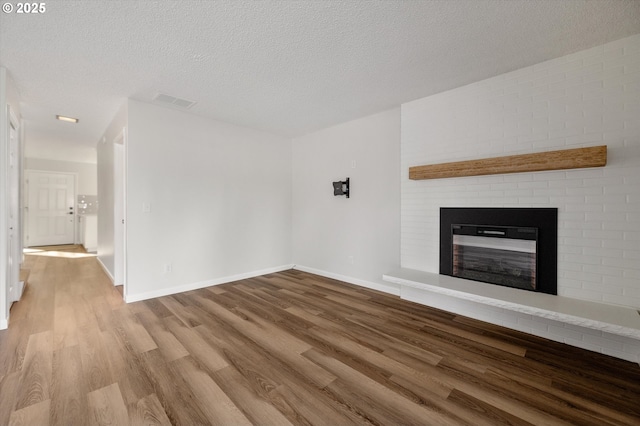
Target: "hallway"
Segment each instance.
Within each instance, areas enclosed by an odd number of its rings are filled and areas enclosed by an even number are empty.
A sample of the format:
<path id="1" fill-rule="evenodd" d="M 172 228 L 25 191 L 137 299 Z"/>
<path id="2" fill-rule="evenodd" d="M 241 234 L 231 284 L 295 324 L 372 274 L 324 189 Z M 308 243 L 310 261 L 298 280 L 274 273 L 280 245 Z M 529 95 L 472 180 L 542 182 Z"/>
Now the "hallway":
<path id="1" fill-rule="evenodd" d="M 120 295 L 100 268 L 93 254 L 88 254 L 79 246 L 58 246 L 26 251 L 24 268 L 29 270 L 28 282 L 21 301 L 12 306 L 9 330 L 0 332 L 0 416 L 0 424 L 23 424 L 48 424 L 51 411 L 51 424 L 75 424 L 71 419 L 87 419 L 88 392 L 112 384 L 117 377 L 111 369 L 105 348 L 112 346 L 117 335 L 114 330 L 114 317 L 125 305 Z"/>

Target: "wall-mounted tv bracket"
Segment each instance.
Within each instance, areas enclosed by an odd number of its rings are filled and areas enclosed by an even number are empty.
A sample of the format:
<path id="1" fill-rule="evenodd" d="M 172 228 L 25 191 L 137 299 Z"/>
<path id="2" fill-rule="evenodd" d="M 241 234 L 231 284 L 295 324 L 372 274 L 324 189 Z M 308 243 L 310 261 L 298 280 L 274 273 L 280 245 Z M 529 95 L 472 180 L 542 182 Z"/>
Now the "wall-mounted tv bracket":
<path id="1" fill-rule="evenodd" d="M 345 181 L 341 181 L 333 182 L 334 196 L 346 195 L 346 199 L 350 197 L 350 179 L 348 176 Z"/>

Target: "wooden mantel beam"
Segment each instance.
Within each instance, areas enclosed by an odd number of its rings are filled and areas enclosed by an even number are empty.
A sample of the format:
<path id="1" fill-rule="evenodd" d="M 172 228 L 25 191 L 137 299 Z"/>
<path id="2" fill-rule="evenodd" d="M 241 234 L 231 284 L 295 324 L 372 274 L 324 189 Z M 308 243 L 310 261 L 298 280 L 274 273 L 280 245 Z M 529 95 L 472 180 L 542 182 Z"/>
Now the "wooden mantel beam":
<path id="1" fill-rule="evenodd" d="M 414 180 L 419 180 L 445 178 L 514 173 L 597 167 L 605 166 L 607 161 L 607 146 L 603 145 L 594 147 L 570 149 L 529 154 L 507 156 L 437 164 L 409 167 L 409 179 Z"/>

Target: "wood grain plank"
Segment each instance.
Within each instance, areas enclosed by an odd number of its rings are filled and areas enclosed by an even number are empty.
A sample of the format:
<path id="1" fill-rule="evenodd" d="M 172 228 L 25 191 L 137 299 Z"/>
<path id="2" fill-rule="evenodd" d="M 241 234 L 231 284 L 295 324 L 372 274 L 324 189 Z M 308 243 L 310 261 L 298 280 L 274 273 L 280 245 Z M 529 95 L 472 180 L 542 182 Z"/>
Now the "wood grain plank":
<path id="1" fill-rule="evenodd" d="M 103 388 L 114 382 L 113 376 L 111 372 L 107 353 L 107 349 L 103 341 L 98 322 L 89 304 L 83 301 L 76 304 L 75 312 L 78 323 L 76 334 L 81 357 L 83 370 L 85 374 L 85 381 L 88 391 L 92 391 Z"/>
<path id="2" fill-rule="evenodd" d="M 50 413 L 50 425 L 86 424 L 89 419 L 87 403 L 87 388 L 83 371 L 80 353 L 78 346 L 71 346 L 55 350 L 53 356 L 53 368 L 52 389 Z"/>
<path id="3" fill-rule="evenodd" d="M 154 388 L 153 384 L 146 375 L 141 374 L 142 368 L 141 363 L 134 349 L 128 344 L 125 331 L 118 328 L 100 333 L 105 347 L 110 370 L 112 375 L 113 381 L 119 383 L 121 393 L 126 404 L 134 404 L 146 396 L 154 392 Z"/>
<path id="4" fill-rule="evenodd" d="M 353 364 L 352 368 L 361 372 L 360 368 L 368 364 L 380 373 L 388 377 L 393 376 L 399 376 L 422 387 L 441 398 L 446 399 L 453 388 L 454 387 L 445 382 L 436 380 L 431 376 L 422 372 L 422 369 L 414 369 L 383 354 L 362 346 L 348 338 L 337 333 L 315 328 L 308 330 L 310 334 L 317 337 L 325 343 L 324 350 L 329 349 L 334 358 L 347 363 L 351 363 L 351 360 L 358 360 Z M 341 352 L 347 355 L 347 357 L 342 357 L 338 354 L 334 354 L 335 350 Z"/>
<path id="5" fill-rule="evenodd" d="M 284 415 L 267 399 L 261 397 L 252 391 L 252 387 L 240 373 L 232 367 L 227 367 L 214 372 L 213 377 L 229 398 L 242 409 L 244 414 L 255 424 L 288 425 L 292 425 L 291 421 Z"/>
<path id="6" fill-rule="evenodd" d="M 19 388 L 20 378 L 22 371 L 17 371 L 3 376 L 0 380 L 0 424 L 3 425 L 8 424 L 15 407 L 16 394 Z"/>
<path id="7" fill-rule="evenodd" d="M 598 146 L 594 147 L 570 149 L 527 154 L 506 156 L 429 165 L 409 167 L 409 179 L 417 180 L 500 174 L 556 170 L 597 167 L 605 166 L 607 161 L 607 146 Z"/>
<path id="8" fill-rule="evenodd" d="M 212 424 L 247 425 L 247 426 L 252 424 L 242 412 L 227 395 L 207 373 L 190 357 L 185 357 L 172 362 L 176 369 L 186 381 L 195 396 L 199 406 Z M 215 404 L 208 403 L 215 400 Z"/>
<path id="9" fill-rule="evenodd" d="M 201 364 L 207 368 L 209 372 L 214 372 L 229 365 L 220 349 L 213 347 L 204 340 L 194 329 L 186 327 L 181 321 L 174 317 L 169 317 L 164 320 L 173 334 L 183 345 L 191 356 Z"/>
<path id="10" fill-rule="evenodd" d="M 443 425 L 453 425 L 458 423 L 454 419 L 441 414 L 424 406 L 415 404 L 398 394 L 387 392 L 384 386 L 352 368 L 314 349 L 309 349 L 304 356 L 336 375 L 338 379 L 326 387 L 331 392 L 335 392 L 344 403 L 357 409 L 365 418 L 370 418 L 372 413 L 378 419 L 377 423 L 388 424 L 418 424 L 429 423 Z"/>
<path id="11" fill-rule="evenodd" d="M 189 386 L 181 376 L 171 365 L 167 364 L 157 348 L 140 354 L 140 364 L 143 370 L 143 374 L 147 375 L 154 385 L 155 392 L 172 424 L 183 424 L 187 425 L 204 424 L 209 423 L 201 408 L 195 402 L 196 398 Z"/>
<path id="12" fill-rule="evenodd" d="M 158 348 L 167 362 L 169 362 L 189 355 L 189 353 L 180 342 L 166 327 L 154 313 L 150 311 L 146 312 L 141 312 L 136 315 L 138 319 L 154 340 Z"/>
<path id="13" fill-rule="evenodd" d="M 71 305 L 65 305 L 57 308 L 55 311 L 53 318 L 53 333 L 54 349 L 60 349 L 69 346 L 74 346 L 78 344 L 78 339 L 76 332 L 78 326 L 74 312 L 74 307 Z"/>
<path id="14" fill-rule="evenodd" d="M 138 353 L 143 353 L 152 350 L 157 349 L 157 345 L 143 325 L 142 326 L 135 316 L 128 307 L 123 307 L 115 311 L 114 320 L 116 326 L 118 326 L 125 331 L 127 337 L 127 341 L 134 349 Z"/>
<path id="15" fill-rule="evenodd" d="M 323 387 L 335 379 L 333 375 L 309 362 L 299 354 L 311 348 L 308 344 L 275 328 L 271 328 L 271 333 L 265 333 L 266 323 L 260 318 L 246 311 L 238 310 L 233 313 L 208 299 L 198 298 L 206 307 L 243 334 L 251 338 L 261 347 L 283 359 L 289 364 L 294 366 L 310 380 L 316 383 L 319 387 Z"/>
<path id="16" fill-rule="evenodd" d="M 43 401 L 50 399 L 53 362 L 53 334 L 50 330 L 45 332 L 37 333 L 30 336 L 27 348 L 16 400 L 16 409 L 18 410 Z"/>
<path id="17" fill-rule="evenodd" d="M 190 327 L 195 327 L 201 324 L 201 322 L 197 315 L 195 315 L 184 305 L 180 303 L 175 296 L 162 297 L 158 299 L 161 304 L 165 306 L 170 312 L 183 322 L 185 326 Z"/>
<path id="18" fill-rule="evenodd" d="M 129 414 L 130 424 L 132 426 L 170 426 L 171 423 L 164 410 L 160 402 L 155 394 L 151 394 L 141 399 L 135 404 L 132 404 L 128 410 Z"/>
<path id="19" fill-rule="evenodd" d="M 91 417 L 91 424 L 99 426 L 114 425 L 125 425 L 129 423 L 128 411 L 125 405 L 117 382 L 113 384 L 91 392 L 87 395 L 89 410 Z"/>
<path id="20" fill-rule="evenodd" d="M 49 425 L 50 401 L 48 399 L 12 412 L 9 422 L 8 421 L 9 426 L 45 426 Z"/>

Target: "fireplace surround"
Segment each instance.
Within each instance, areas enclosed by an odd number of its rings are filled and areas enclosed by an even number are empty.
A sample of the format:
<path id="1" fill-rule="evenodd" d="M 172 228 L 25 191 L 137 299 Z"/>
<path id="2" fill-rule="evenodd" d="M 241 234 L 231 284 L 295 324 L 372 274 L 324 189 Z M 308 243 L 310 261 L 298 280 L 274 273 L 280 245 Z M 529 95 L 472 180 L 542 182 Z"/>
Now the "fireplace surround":
<path id="1" fill-rule="evenodd" d="M 440 274 L 498 285 L 557 295 L 557 208 L 454 208 L 442 207 L 440 211 Z"/>

